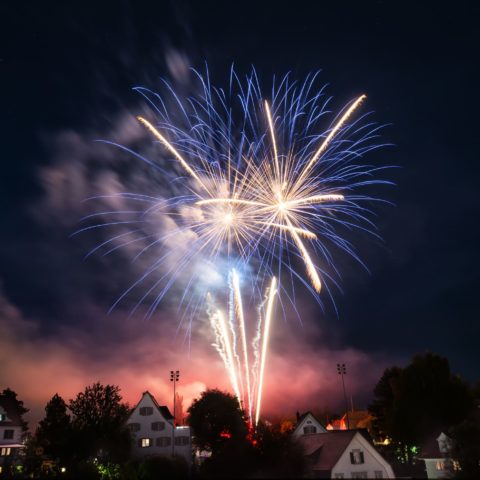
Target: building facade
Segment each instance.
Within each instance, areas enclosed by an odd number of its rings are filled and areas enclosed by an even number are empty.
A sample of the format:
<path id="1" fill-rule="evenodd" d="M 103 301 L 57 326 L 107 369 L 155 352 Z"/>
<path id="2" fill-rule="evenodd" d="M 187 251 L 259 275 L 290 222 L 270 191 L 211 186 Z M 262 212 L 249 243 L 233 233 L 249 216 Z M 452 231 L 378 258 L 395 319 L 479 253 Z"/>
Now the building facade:
<path id="1" fill-rule="evenodd" d="M 375 448 L 362 431 L 356 430 L 338 431 L 301 435 L 296 440 L 302 445 L 306 459 L 307 469 L 307 478 L 356 479 L 364 478 L 387 479 L 394 479 L 395 475 L 391 466 Z"/>
<path id="2" fill-rule="evenodd" d="M 134 440 L 133 453 L 136 458 L 144 458 L 158 456 L 172 457 L 175 456 L 183 457 L 190 466 L 192 459 L 192 449 L 190 428 L 186 426 L 175 426 L 173 417 L 166 406 L 160 406 L 152 395 L 147 391 L 143 393 L 141 399 L 132 412 L 127 422 L 127 426 L 131 433 Z"/>
<path id="3" fill-rule="evenodd" d="M 1 396 L 0 397 L 0 474 L 7 468 L 7 466 L 15 464 L 20 451 L 23 447 L 22 440 L 22 435 L 23 435 L 21 418 L 17 411 L 14 403 L 11 399 Z"/>

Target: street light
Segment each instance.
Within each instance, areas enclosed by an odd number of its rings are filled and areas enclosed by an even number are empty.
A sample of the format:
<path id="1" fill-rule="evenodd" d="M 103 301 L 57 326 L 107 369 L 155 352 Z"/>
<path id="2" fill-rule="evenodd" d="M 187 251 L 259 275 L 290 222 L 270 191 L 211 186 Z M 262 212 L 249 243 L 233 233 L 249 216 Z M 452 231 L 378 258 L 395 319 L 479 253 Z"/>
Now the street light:
<path id="1" fill-rule="evenodd" d="M 346 375 L 347 371 L 346 370 L 346 366 L 343 362 L 342 364 L 338 363 L 337 364 L 337 373 L 341 376 L 343 389 L 345 405 L 346 410 L 347 424 L 347 428 L 349 431 L 350 427 L 349 422 L 348 405 L 345 386 L 344 375 Z"/>
<path id="2" fill-rule="evenodd" d="M 173 418 L 172 439 L 172 459 L 174 455 L 175 428 L 176 405 L 176 384 L 179 380 L 180 375 L 180 371 L 178 370 L 175 371 L 171 370 L 170 373 L 170 381 L 173 382 Z"/>

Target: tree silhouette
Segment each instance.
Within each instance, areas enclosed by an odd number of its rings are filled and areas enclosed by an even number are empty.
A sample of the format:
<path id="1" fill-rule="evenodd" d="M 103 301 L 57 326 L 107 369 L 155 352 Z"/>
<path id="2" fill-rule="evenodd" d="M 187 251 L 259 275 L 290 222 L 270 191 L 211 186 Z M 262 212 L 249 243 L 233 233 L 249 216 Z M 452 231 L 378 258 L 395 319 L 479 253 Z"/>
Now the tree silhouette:
<path id="1" fill-rule="evenodd" d="M 76 452 L 79 458 L 85 459 L 94 457 L 106 463 L 121 463 L 127 459 L 130 448 L 130 436 L 125 424 L 131 409 L 122 402 L 119 386 L 110 385 L 102 385 L 98 382 L 85 388 L 84 392 L 79 393 L 75 399 L 69 401 L 69 408 L 73 415 L 72 424 L 76 446 Z"/>
<path id="2" fill-rule="evenodd" d="M 70 463 L 71 455 L 72 428 L 70 416 L 67 413 L 67 406 L 63 398 L 56 393 L 45 407 L 46 414 L 44 419 L 40 421 L 35 436 L 35 444 L 43 448 L 44 454 L 55 460 L 62 466 L 66 465 Z"/>
<path id="3" fill-rule="evenodd" d="M 29 409 L 24 407 L 24 402 L 17 399 L 17 393 L 10 389 L 6 387 L 0 395 L 0 397 L 8 401 L 13 407 L 17 412 L 20 417 L 22 425 L 22 431 L 25 433 L 28 429 L 28 423 L 23 419 L 23 415 L 29 412 Z"/>

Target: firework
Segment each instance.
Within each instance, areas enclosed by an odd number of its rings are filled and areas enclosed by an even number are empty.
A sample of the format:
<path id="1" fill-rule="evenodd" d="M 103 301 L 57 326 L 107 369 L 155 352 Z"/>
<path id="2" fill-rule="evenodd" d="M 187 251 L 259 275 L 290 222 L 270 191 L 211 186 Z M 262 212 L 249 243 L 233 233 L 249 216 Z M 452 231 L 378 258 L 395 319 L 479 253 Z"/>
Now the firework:
<path id="1" fill-rule="evenodd" d="M 248 358 L 247 336 L 238 273 L 234 269 L 230 274 L 230 293 L 228 326 L 222 310 L 216 307 L 210 295 L 208 312 L 211 326 L 216 340 L 213 345 L 221 357 L 229 377 L 232 388 L 241 406 L 245 411 L 250 422 L 257 425 L 260 417 L 265 374 L 265 370 L 268 353 L 271 325 L 273 318 L 274 299 L 277 292 L 277 284 L 275 276 L 271 280 L 270 285 L 265 295 L 265 300 L 258 308 L 259 313 L 256 330 L 257 334 L 251 343 L 253 355 L 256 360 L 251 367 Z M 242 355 L 237 353 L 237 339 L 240 335 Z M 246 385 L 246 390 L 242 387 Z"/>
<path id="2" fill-rule="evenodd" d="M 156 112 L 155 120 L 136 117 L 157 142 L 162 162 L 153 162 L 140 155 L 135 156 L 162 172 L 157 195 L 122 193 L 116 195 L 146 207 L 117 213 L 135 216 L 124 220 L 118 218 L 84 227 L 80 231 L 96 228 L 121 226 L 130 230 L 113 236 L 94 248 L 89 254 L 103 251 L 107 254 L 125 246 L 140 245 L 134 259 L 148 258 L 146 271 L 121 295 L 112 308 L 137 288 L 141 293 L 133 312 L 144 302 L 151 301 L 145 317 L 151 317 L 170 288 L 180 280 L 186 288 L 180 302 L 191 312 L 188 333 L 210 286 L 204 273 L 226 267 L 219 277 L 229 276 L 230 297 L 228 317 L 209 300 L 208 312 L 215 339 L 215 346 L 223 361 L 235 394 L 246 408 L 249 418 L 258 421 L 261 410 L 263 386 L 275 295 L 283 293 L 294 304 L 293 285 L 297 279 L 319 300 L 322 287 L 330 294 L 328 284 L 337 274 L 335 256 L 339 249 L 362 263 L 345 233 L 357 229 L 376 235 L 369 205 L 380 200 L 363 193 L 365 187 L 391 183 L 375 177 L 384 168 L 363 164 L 362 157 L 380 146 L 376 141 L 380 127 L 368 120 L 368 114 L 359 115 L 359 108 L 366 98 L 362 93 L 330 120 L 323 88 L 316 89 L 317 74 L 309 75 L 303 83 L 292 81 L 288 75 L 273 83 L 271 91 L 263 93 L 255 71 L 241 80 L 232 69 L 228 90 L 212 87 L 209 78 L 194 71 L 200 90 L 182 100 L 166 82 L 163 96 L 140 87 L 136 89 Z M 251 279 L 254 299 L 261 305 L 251 359 L 239 278 L 235 268 L 257 272 Z M 196 295 L 185 295 L 194 285 Z M 174 162 L 167 168 L 165 164 L 170 158 Z M 102 212 L 96 215 L 109 215 L 113 212 Z"/>

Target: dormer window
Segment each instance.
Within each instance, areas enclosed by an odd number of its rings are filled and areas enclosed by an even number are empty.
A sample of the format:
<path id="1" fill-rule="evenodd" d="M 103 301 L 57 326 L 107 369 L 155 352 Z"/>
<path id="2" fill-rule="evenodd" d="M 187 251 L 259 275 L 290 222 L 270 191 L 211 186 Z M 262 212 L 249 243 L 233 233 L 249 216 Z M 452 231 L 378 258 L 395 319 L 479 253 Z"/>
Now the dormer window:
<path id="1" fill-rule="evenodd" d="M 139 410 L 139 414 L 142 416 L 149 416 L 153 414 L 153 407 L 141 407 Z"/>
<path id="2" fill-rule="evenodd" d="M 363 464 L 364 462 L 364 455 L 363 451 L 356 449 L 357 450 L 353 450 L 350 452 L 350 456 L 351 464 Z"/>

